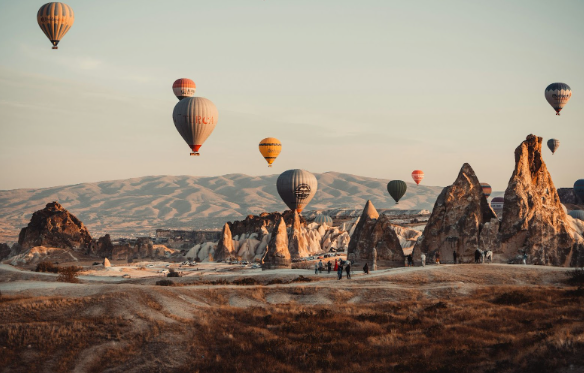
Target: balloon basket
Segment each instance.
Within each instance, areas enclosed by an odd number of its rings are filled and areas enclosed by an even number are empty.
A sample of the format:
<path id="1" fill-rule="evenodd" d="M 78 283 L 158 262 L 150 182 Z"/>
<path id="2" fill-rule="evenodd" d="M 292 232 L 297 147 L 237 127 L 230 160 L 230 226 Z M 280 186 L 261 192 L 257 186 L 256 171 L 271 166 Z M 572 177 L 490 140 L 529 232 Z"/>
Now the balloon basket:
<path id="1" fill-rule="evenodd" d="M 190 153 L 190 156 L 199 156 L 201 155 L 197 152 L 194 152 Z"/>
<path id="2" fill-rule="evenodd" d="M 52 48 L 53 50 L 57 50 L 59 48 L 57 46 L 53 46 Z"/>
<path id="3" fill-rule="evenodd" d="M 268 165 L 268 167 L 272 167 L 272 165 Z"/>

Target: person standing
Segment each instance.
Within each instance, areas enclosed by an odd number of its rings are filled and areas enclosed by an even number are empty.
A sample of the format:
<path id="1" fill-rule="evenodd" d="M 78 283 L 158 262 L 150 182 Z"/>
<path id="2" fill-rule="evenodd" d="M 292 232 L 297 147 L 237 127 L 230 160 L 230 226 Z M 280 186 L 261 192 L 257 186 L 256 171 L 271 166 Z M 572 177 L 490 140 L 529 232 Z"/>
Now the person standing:
<path id="1" fill-rule="evenodd" d="M 413 258 L 411 254 L 410 254 L 407 256 L 408 266 L 413 266 Z"/>
<path id="2" fill-rule="evenodd" d="M 318 264 L 316 263 L 314 264 L 315 274 L 318 274 Z"/>
<path id="3" fill-rule="evenodd" d="M 364 268 L 363 266 L 363 271 L 365 274 L 369 274 L 369 270 L 368 263 L 365 263 Z"/>
<path id="4" fill-rule="evenodd" d="M 322 271 L 324 267 L 323 262 L 322 264 L 322 260 L 320 260 L 318 264 L 318 271 L 321 272 L 322 272 Z"/>
<path id="5" fill-rule="evenodd" d="M 346 269 L 345 267 L 347 278 L 347 279 L 351 279 L 350 271 L 351 269 L 351 263 L 349 262 L 347 262 Z"/>
<path id="6" fill-rule="evenodd" d="M 455 250 L 453 252 L 453 258 L 454 264 L 457 264 L 457 254 Z"/>
<path id="7" fill-rule="evenodd" d="M 338 271 L 338 264 L 337 259 L 335 259 L 334 267 L 333 271 L 334 270 L 335 272 Z"/>
<path id="8" fill-rule="evenodd" d="M 328 274 L 330 274 L 332 267 L 332 265 L 330 259 L 327 263 Z"/>
<path id="9" fill-rule="evenodd" d="M 523 264 L 526 265 L 527 263 L 526 264 L 528 256 L 526 252 L 524 252 L 522 259 Z"/>
<path id="10" fill-rule="evenodd" d="M 425 253 L 421 253 L 421 256 L 422 266 L 425 267 L 426 261 L 426 257 Z"/>
<path id="11" fill-rule="evenodd" d="M 342 278 L 343 267 L 341 263 L 339 263 L 337 267 L 337 270 L 338 280 L 341 280 Z"/>
<path id="12" fill-rule="evenodd" d="M 435 260 L 436 264 L 440 264 L 440 253 L 438 250 L 435 254 Z"/>

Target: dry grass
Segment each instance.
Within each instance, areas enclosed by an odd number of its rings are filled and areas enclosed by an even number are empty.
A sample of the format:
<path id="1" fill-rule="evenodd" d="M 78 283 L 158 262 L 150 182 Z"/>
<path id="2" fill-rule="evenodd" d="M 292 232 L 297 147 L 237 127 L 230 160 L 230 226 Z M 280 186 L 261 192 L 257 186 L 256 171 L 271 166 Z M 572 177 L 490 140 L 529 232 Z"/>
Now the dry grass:
<path id="1" fill-rule="evenodd" d="M 573 365 L 577 372 L 584 364 L 584 297 L 570 289 L 550 287 L 514 287 L 482 289 L 469 296 L 438 300 L 390 302 L 373 305 L 351 305 L 340 302 L 333 306 L 301 306 L 293 303 L 259 308 L 236 308 L 221 306 L 203 309 L 191 307 L 192 319 L 173 318 L 164 299 L 175 296 L 174 292 L 186 289 L 153 287 L 129 293 L 112 293 L 80 298 L 27 298 L 3 295 L 0 302 L 0 366 L 9 371 L 22 372 L 45 370 L 57 372 L 71 371 L 90 348 L 101 348 L 87 367 L 86 371 L 143 371 L 258 372 L 265 371 L 356 372 L 555 372 Z M 225 294 L 216 289 L 203 289 L 199 292 L 207 299 L 216 299 L 217 303 L 225 303 Z M 256 299 L 263 299 L 270 287 L 258 287 Z M 319 290 L 300 286 L 289 290 L 302 292 Z M 91 316 L 92 308 L 100 311 Z"/>

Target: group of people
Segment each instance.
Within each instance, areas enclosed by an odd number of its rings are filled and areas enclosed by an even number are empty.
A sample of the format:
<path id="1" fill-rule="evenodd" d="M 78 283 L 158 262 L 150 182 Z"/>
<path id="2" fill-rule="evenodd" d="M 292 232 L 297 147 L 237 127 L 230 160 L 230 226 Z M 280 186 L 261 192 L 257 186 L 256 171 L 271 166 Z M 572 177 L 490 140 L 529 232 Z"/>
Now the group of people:
<path id="1" fill-rule="evenodd" d="M 345 261 L 341 259 L 335 259 L 334 264 L 329 260 L 326 264 L 326 268 L 329 275 L 332 271 L 337 272 L 338 280 L 341 280 L 343 276 L 343 269 L 346 273 L 346 278 L 351 280 L 351 262 L 347 260 Z M 323 273 L 321 272 L 325 269 L 325 265 L 321 260 L 317 263 L 315 263 L 314 270 L 315 268 L 315 274 Z"/>

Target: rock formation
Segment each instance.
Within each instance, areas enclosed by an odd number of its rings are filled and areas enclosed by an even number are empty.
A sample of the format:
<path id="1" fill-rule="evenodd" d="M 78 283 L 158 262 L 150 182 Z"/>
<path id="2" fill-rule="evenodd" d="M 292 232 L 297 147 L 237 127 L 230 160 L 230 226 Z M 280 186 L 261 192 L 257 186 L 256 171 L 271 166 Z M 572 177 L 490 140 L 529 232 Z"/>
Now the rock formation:
<path id="1" fill-rule="evenodd" d="M 108 257 L 112 257 L 114 248 L 109 234 L 104 235 L 106 236 L 101 237 L 97 240 L 92 240 L 90 247 L 89 254 L 98 256 L 103 258 Z"/>
<path id="2" fill-rule="evenodd" d="M 584 201 L 580 198 L 574 193 L 574 188 L 558 188 L 557 190 L 560 200 L 560 202 L 570 209 L 584 209 Z"/>
<path id="3" fill-rule="evenodd" d="M 3 244 L 0 244 L 0 260 L 2 260 L 9 257 L 11 252 L 11 249 L 9 245 L 5 243 L 1 243 Z"/>
<path id="4" fill-rule="evenodd" d="M 106 267 L 111 267 L 111 264 L 107 257 L 105 259 L 104 257 L 103 266 Z"/>
<path id="5" fill-rule="evenodd" d="M 404 261 L 404 254 L 398 238 L 394 230 L 394 225 L 390 223 L 390 218 L 384 215 L 380 216 L 369 199 L 364 208 L 361 216 L 352 236 L 348 248 L 348 257 L 363 265 L 367 262 L 369 264 L 369 268 L 374 269 L 376 265 L 392 266 L 403 265 Z M 376 255 L 376 261 L 373 260 Z"/>
<path id="6" fill-rule="evenodd" d="M 91 237 L 88 231 L 81 221 L 71 214 L 57 202 L 47 203 L 45 208 L 34 213 L 28 226 L 22 229 L 20 233 L 18 242 L 24 250 L 36 246 L 42 246 L 60 248 L 80 249 L 89 248 L 91 241 Z"/>
<path id="7" fill-rule="evenodd" d="M 500 229 L 501 252 L 504 257 L 510 260 L 526 252 L 530 263 L 563 266 L 574 265 L 582 265 L 584 250 L 584 244 L 582 238 L 572 227 L 569 218 L 562 208 L 558 194 L 542 157 L 542 138 L 530 135 L 515 149 L 515 168 L 504 195 L 503 217 Z"/>
<path id="8" fill-rule="evenodd" d="M 454 249 L 462 261 L 474 261 L 474 253 L 477 248 L 486 249 L 492 249 L 492 244 L 497 242 L 497 234 L 499 226 L 498 219 L 488 203 L 478 179 L 470 165 L 465 163 L 462 167 L 455 182 L 443 190 L 436 200 L 433 211 L 421 237 L 414 249 L 414 255 L 418 261 L 422 252 L 429 258 L 433 258 L 435 254 L 439 251 L 442 263 L 452 262 Z"/>
<path id="9" fill-rule="evenodd" d="M 282 216 L 279 223 L 272 233 L 271 235 L 271 239 L 268 245 L 265 253 L 262 259 L 262 269 L 291 268 L 291 257 L 288 248 L 288 235 L 285 221 Z"/>
<path id="10" fill-rule="evenodd" d="M 307 248 L 308 243 L 301 226 L 299 214 L 294 210 L 294 215 L 288 239 L 288 247 L 290 254 L 292 258 L 296 258 L 310 256 Z"/>
<path id="11" fill-rule="evenodd" d="M 221 238 L 220 238 L 214 253 L 213 258 L 214 261 L 221 261 L 233 257 L 237 254 L 234 250 L 233 240 L 230 228 L 228 223 L 225 223 L 222 233 Z M 202 260 L 206 258 L 204 258 L 198 258 Z"/>

